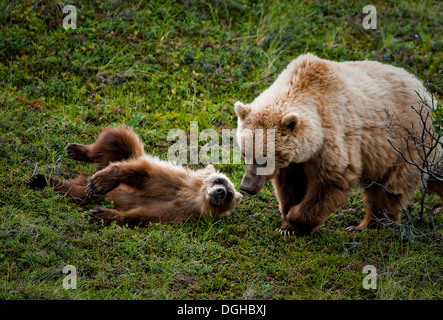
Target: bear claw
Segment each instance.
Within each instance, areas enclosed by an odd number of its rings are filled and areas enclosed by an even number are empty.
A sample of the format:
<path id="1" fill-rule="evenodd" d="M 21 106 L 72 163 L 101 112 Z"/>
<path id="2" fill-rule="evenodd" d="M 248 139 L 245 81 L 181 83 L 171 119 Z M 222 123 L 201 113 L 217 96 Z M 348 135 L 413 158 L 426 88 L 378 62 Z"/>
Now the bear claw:
<path id="1" fill-rule="evenodd" d="M 288 236 L 295 235 L 297 234 L 293 231 L 288 230 L 284 230 L 280 228 L 276 229 L 278 230 L 280 234 L 281 234 L 285 237 Z"/>
<path id="2" fill-rule="evenodd" d="M 90 217 L 88 218 L 93 218 L 94 216 L 94 214 L 90 211 L 85 211 L 87 212 L 83 212 L 83 216 L 87 218 Z"/>
<path id="3" fill-rule="evenodd" d="M 92 197 L 95 195 L 104 195 L 106 194 L 117 187 L 120 183 L 119 181 L 115 180 L 109 180 L 101 174 L 96 174 L 91 177 L 88 179 L 88 183 L 86 187 L 86 194 L 88 197 Z"/>
<path id="4" fill-rule="evenodd" d="M 102 211 L 101 207 L 98 207 L 89 211 L 84 212 L 83 215 L 87 218 L 89 218 L 91 222 L 95 222 L 101 219 L 101 217 L 99 215 Z"/>
<path id="5" fill-rule="evenodd" d="M 94 185 L 94 183 L 93 179 L 89 178 L 88 183 L 86 189 L 86 195 L 89 197 L 91 197 L 95 195 L 103 195 L 107 193 L 108 191 L 109 190 L 100 189 Z"/>
<path id="6" fill-rule="evenodd" d="M 89 211 L 83 213 L 85 214 L 92 217 L 93 216 L 101 211 L 99 210 L 101 209 L 95 208 L 97 209 L 93 209 Z"/>
<path id="7" fill-rule="evenodd" d="M 353 226 L 350 226 L 345 229 L 347 232 L 358 232 L 363 231 L 357 227 Z"/>

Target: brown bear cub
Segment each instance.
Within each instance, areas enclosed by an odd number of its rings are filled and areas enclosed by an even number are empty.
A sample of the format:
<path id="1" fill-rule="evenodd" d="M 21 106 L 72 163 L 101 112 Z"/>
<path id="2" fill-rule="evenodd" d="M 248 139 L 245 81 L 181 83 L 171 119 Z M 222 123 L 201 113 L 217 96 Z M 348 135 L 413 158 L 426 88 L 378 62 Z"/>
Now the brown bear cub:
<path id="1" fill-rule="evenodd" d="M 105 129 L 100 135 L 95 143 L 88 145 L 73 143 L 69 144 L 66 149 L 69 156 L 76 160 L 87 162 L 93 162 L 98 171 L 91 177 L 83 175 L 71 180 L 65 180 L 50 176 L 47 181 L 54 190 L 71 198 L 78 203 L 82 204 L 99 203 L 104 200 L 113 201 L 115 209 L 99 207 L 87 213 L 92 217 L 92 221 L 102 221 L 108 225 L 115 221 L 118 225 L 141 226 L 156 222 L 165 223 L 178 223 L 203 216 L 218 217 L 231 214 L 242 197 L 240 193 L 236 191 L 231 181 L 224 175 L 215 171 L 213 166 L 209 165 L 204 169 L 194 171 L 147 155 L 139 138 L 133 131 L 124 127 Z M 40 173 L 31 177 L 27 184 L 31 187 L 45 187 L 47 183 L 46 177 Z"/>

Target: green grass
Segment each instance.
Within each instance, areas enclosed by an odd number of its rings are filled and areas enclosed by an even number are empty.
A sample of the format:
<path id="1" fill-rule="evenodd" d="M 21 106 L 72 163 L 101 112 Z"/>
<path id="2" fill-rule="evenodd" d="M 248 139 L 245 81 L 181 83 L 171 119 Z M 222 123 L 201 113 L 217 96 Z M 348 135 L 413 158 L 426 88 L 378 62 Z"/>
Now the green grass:
<path id="1" fill-rule="evenodd" d="M 92 173 L 93 167 L 71 160 L 63 150 L 71 142 L 91 143 L 104 126 L 124 124 L 132 126 L 146 144 L 146 150 L 165 159 L 170 142 L 166 140 L 168 131 L 177 127 L 189 132 L 190 121 L 199 121 L 199 130 L 237 127 L 232 104 L 238 100 L 248 102 L 266 88 L 292 59 L 307 51 L 337 61 L 371 59 L 406 68 L 423 80 L 441 100 L 443 6 L 439 1 L 374 1 L 378 14 L 377 30 L 363 30 L 363 4 L 357 1 L 225 1 L 173 1 L 161 6 L 156 3 L 112 1 L 102 2 L 70 1 L 79 11 L 76 31 L 62 29 L 63 14 L 57 1 L 0 2 L 0 255 L 0 299 L 442 299 L 441 215 L 430 215 L 439 200 L 427 196 L 424 221 L 411 225 L 406 218 L 387 229 L 350 234 L 343 230 L 349 225 L 358 223 L 364 214 L 363 193 L 357 188 L 345 207 L 334 213 L 314 235 L 298 238 L 284 238 L 273 230 L 281 223 L 277 203 L 269 182 L 256 197 L 246 196 L 232 216 L 217 220 L 203 219 L 178 225 L 156 225 L 135 229 L 90 225 L 82 213 L 93 207 L 82 208 L 49 189 L 38 191 L 27 189 L 25 183 L 32 173 L 44 172 L 70 178 L 81 172 Z M 377 290 L 365 290 L 362 285 L 364 265 L 375 265 L 378 275 Z M 78 275 L 76 290 L 64 290 L 62 268 L 67 265 L 75 265 Z M 218 169 L 228 174 L 238 189 L 244 165 L 216 165 Z M 418 192 L 409 210 L 409 217 L 418 215 L 420 196 Z"/>

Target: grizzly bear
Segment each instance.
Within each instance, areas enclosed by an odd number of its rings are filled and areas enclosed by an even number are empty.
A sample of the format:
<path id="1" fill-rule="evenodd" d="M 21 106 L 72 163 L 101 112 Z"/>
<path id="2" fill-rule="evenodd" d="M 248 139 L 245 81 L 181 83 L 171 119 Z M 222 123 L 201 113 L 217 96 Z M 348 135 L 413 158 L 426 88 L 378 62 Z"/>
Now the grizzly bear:
<path id="1" fill-rule="evenodd" d="M 309 234 L 315 230 L 335 211 L 347 201 L 350 188 L 360 185 L 364 188 L 366 202 L 365 216 L 359 225 L 348 227 L 347 231 L 359 231 L 366 227 L 377 228 L 383 225 L 383 219 L 397 220 L 413 194 L 421 184 L 421 176 L 416 167 L 407 163 L 403 157 L 420 164 L 419 148 L 412 143 L 414 135 L 418 136 L 423 132 L 431 132 L 429 113 L 433 103 L 430 95 L 418 79 L 403 69 L 371 61 L 347 62 L 335 62 L 321 59 L 309 53 L 293 60 L 270 87 L 263 92 L 249 104 L 235 103 L 235 111 L 238 117 L 237 140 L 244 155 L 248 146 L 244 141 L 255 141 L 252 147 L 257 148 L 257 140 L 262 143 L 263 156 L 274 163 L 270 174 L 258 174 L 263 165 L 254 159 L 246 163 L 240 190 L 257 195 L 267 180 L 271 180 L 277 197 L 282 218 L 282 224 L 277 230 L 286 234 Z M 428 181 L 429 190 L 437 193 L 443 198 L 443 183 L 435 178 Z M 269 142 L 266 136 L 271 128 L 275 137 L 274 154 L 266 154 Z M 420 109 L 420 97 L 428 102 Z M 261 139 L 254 133 L 261 129 Z M 416 110 L 423 110 L 422 119 Z"/>
<path id="2" fill-rule="evenodd" d="M 72 143 L 67 146 L 66 150 L 69 156 L 76 160 L 87 162 L 93 162 L 98 171 L 90 177 L 83 175 L 71 180 L 64 180 L 49 175 L 48 182 L 55 191 L 64 194 L 81 204 L 99 203 L 104 200 L 113 201 L 115 209 L 99 207 L 88 213 L 94 222 L 102 220 L 107 226 L 114 221 L 119 225 L 140 226 L 155 222 L 166 223 L 176 223 L 204 216 L 218 217 L 231 214 L 235 207 L 242 200 L 242 195 L 236 191 L 231 181 L 223 174 L 217 172 L 212 165 L 208 165 L 205 169 L 193 170 L 147 155 L 139 138 L 132 130 L 124 127 L 106 128 L 94 143 L 87 145 Z M 32 187 L 46 187 L 46 177 L 40 173 L 29 178 L 28 185 Z"/>

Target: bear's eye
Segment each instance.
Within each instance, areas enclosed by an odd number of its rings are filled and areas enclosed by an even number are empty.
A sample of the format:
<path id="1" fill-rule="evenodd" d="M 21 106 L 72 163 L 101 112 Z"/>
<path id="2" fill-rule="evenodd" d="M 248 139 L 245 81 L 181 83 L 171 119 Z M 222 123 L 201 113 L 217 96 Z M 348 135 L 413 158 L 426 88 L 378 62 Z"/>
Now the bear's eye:
<path id="1" fill-rule="evenodd" d="M 215 180 L 214 183 L 217 184 L 221 184 L 222 183 L 221 178 L 220 180 L 219 178 Z"/>

